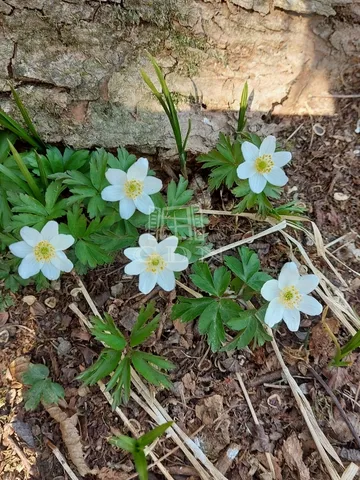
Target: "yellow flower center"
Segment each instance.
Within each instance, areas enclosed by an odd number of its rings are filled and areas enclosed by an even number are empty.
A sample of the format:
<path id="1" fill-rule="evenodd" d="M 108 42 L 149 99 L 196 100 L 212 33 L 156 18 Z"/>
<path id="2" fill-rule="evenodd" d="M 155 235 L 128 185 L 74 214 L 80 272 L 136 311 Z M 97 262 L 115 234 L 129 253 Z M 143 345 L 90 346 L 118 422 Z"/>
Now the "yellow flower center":
<path id="1" fill-rule="evenodd" d="M 163 257 L 160 254 L 154 253 L 150 255 L 149 256 L 146 261 L 146 271 L 154 273 L 158 273 L 164 270 L 166 266 L 166 262 Z"/>
<path id="2" fill-rule="evenodd" d="M 143 182 L 141 182 L 137 180 L 127 180 L 124 187 L 125 193 L 125 194 L 128 198 L 133 199 L 137 198 L 138 196 L 142 194 L 143 188 Z"/>
<path id="3" fill-rule="evenodd" d="M 53 246 L 49 241 L 43 240 L 38 243 L 34 248 L 34 253 L 35 259 L 39 262 L 48 262 L 56 256 L 56 252 L 54 247 Z"/>
<path id="4" fill-rule="evenodd" d="M 264 154 L 256 159 L 255 162 L 255 168 L 257 172 L 257 173 L 262 174 L 270 173 L 274 166 L 275 165 L 272 159 L 272 155 L 270 154 Z"/>
<path id="5" fill-rule="evenodd" d="M 283 289 L 280 294 L 280 302 L 287 308 L 296 308 L 300 302 L 302 296 L 297 288 L 293 286 L 288 286 Z"/>

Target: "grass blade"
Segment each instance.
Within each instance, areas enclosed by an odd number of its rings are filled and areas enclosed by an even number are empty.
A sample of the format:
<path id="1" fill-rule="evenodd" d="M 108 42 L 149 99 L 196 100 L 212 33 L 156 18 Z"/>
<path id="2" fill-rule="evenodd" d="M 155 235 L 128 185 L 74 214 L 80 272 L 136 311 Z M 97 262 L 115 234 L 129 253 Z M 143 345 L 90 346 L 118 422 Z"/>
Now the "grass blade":
<path id="1" fill-rule="evenodd" d="M 246 81 L 245 83 L 242 92 L 242 93 L 240 101 L 240 107 L 238 120 L 237 131 L 237 135 L 243 131 L 245 127 L 246 123 L 246 119 L 245 117 L 248 106 L 248 85 Z"/>
<path id="2" fill-rule="evenodd" d="M 0 131 L 0 164 L 2 164 L 6 159 L 7 158 L 10 151 L 10 148 L 7 140 L 9 139 L 14 144 L 17 138 L 17 136 L 12 132 L 8 131 L 4 130 L 6 131 Z"/>
<path id="3" fill-rule="evenodd" d="M 0 165 L 0 172 L 12 181 L 20 188 L 29 195 L 31 196 L 32 192 L 28 185 L 21 179 L 8 168 L 1 164 Z"/>
<path id="4" fill-rule="evenodd" d="M 44 148 L 45 146 L 33 124 L 27 111 L 18 94 L 11 84 L 10 83 L 10 87 L 16 104 L 23 118 L 26 125 L 33 136 Z"/>
<path id="5" fill-rule="evenodd" d="M 11 142 L 8 140 L 9 145 L 14 158 L 19 168 L 30 188 L 33 194 L 36 199 L 43 203 L 43 195 L 42 195 L 40 190 L 33 178 L 31 174 L 23 161 L 21 157 Z"/>
<path id="6" fill-rule="evenodd" d="M 32 137 L 28 134 L 26 130 L 17 122 L 0 109 L 0 125 L 4 128 L 9 130 L 14 133 L 20 138 L 35 148 L 42 148 L 40 144 Z"/>
<path id="7" fill-rule="evenodd" d="M 49 183 L 47 177 L 43 161 L 40 155 L 36 152 L 35 151 L 35 156 L 36 160 L 39 170 L 40 174 L 40 178 L 42 183 L 45 188 L 47 187 Z"/>

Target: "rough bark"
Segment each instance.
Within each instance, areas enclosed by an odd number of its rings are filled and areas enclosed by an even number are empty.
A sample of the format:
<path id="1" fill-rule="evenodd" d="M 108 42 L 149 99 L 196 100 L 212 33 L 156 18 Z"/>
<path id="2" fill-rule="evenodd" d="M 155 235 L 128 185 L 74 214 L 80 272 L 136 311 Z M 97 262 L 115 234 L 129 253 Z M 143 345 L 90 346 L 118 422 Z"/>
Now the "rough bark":
<path id="1" fill-rule="evenodd" d="M 7 111 L 14 112 L 7 81 L 11 80 L 18 89 L 42 135 L 50 142 L 61 142 L 78 147 L 101 145 L 106 147 L 133 146 L 144 152 L 152 152 L 158 147 L 170 150 L 174 145 L 168 121 L 142 81 L 139 71 L 142 67 L 154 78 L 146 53 L 150 51 L 163 67 L 170 87 L 176 94 L 184 127 L 190 114 L 194 123 L 189 148 L 196 152 L 205 151 L 216 142 L 219 130 L 228 130 L 233 124 L 243 83 L 247 80 L 255 95 L 251 110 L 260 114 L 269 112 L 289 115 L 306 113 L 333 114 L 333 99 L 316 97 L 341 88 L 341 74 L 355 65 L 360 53 L 360 6 L 357 0 L 212 0 L 0 0 L 0 105 Z"/>

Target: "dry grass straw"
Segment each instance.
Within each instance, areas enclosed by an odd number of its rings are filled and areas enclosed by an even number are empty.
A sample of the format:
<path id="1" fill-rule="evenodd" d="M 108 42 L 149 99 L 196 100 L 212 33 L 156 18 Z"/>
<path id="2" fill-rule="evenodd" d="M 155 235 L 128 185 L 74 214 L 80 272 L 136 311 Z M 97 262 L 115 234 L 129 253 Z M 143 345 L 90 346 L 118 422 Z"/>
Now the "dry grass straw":
<path id="1" fill-rule="evenodd" d="M 206 480 L 214 479 L 215 480 L 226 480 L 226 477 L 218 471 L 214 465 L 210 462 L 206 456 L 187 434 L 181 430 L 179 426 L 175 423 L 166 431 L 176 444 L 182 451 L 197 471 L 201 479 Z M 133 391 L 131 391 L 131 396 L 148 414 L 154 420 L 160 425 L 169 421 L 173 421 L 166 411 L 148 389 L 141 379 L 133 369 L 131 369 L 131 379 L 133 384 L 141 396 L 143 397 L 144 401 Z M 94 315 L 101 317 L 97 308 L 82 281 L 78 277 L 77 281 L 82 292 Z M 88 328 L 91 326 L 85 316 L 81 315 L 81 319 Z M 107 394 L 108 400 L 111 399 L 110 403 L 112 403 L 111 395 Z M 170 474 L 167 472 L 166 478 L 172 478 Z M 75 312 L 74 304 L 70 308 Z M 117 413 L 122 412 L 118 407 Z M 159 462 L 157 466 L 161 469 Z M 101 388 L 104 394 L 105 389 Z M 154 461 L 157 462 L 156 456 Z M 208 473 L 204 468 L 208 469 Z"/>
<path id="2" fill-rule="evenodd" d="M 72 470 L 70 466 L 68 464 L 65 458 L 60 451 L 50 440 L 46 439 L 45 441 L 46 443 L 49 447 L 54 455 L 57 459 L 61 465 L 64 471 L 69 477 L 72 480 L 79 480 L 79 479 Z"/>
<path id="3" fill-rule="evenodd" d="M 341 467 L 343 465 L 338 455 L 318 425 L 310 404 L 291 374 L 284 361 L 275 339 L 273 336 L 272 345 L 275 353 L 301 412 L 332 480 L 353 480 L 359 469 L 353 462 L 346 470 L 341 478 L 332 464 L 329 454 Z M 360 326 L 360 320 L 345 299 L 341 291 L 316 267 L 299 241 L 283 229 L 283 222 L 276 224 L 275 218 L 269 217 L 264 220 L 275 226 L 282 225 L 277 229 L 285 238 L 290 248 L 290 256 L 292 260 L 296 260 L 292 250 L 295 245 L 306 264 L 320 279 L 320 287 L 316 290 L 324 302 L 331 308 L 333 312 L 353 336 L 356 332 L 354 325 L 358 330 Z M 281 217 L 288 221 L 288 225 L 305 233 L 316 245 L 318 255 L 325 260 L 327 264 L 342 284 L 348 286 L 340 274 L 327 258 L 328 251 L 325 246 L 320 232 L 316 224 L 305 217 L 301 217 L 301 221 L 307 221 L 311 223 L 314 232 L 305 229 L 302 225 L 290 223 L 294 220 L 299 221 L 299 217 Z M 239 216 L 255 220 L 260 220 L 255 214 L 234 214 L 227 212 L 203 210 L 206 214 Z M 202 297 L 198 293 L 180 282 L 176 283 L 195 297 Z M 259 234 L 243 239 L 243 243 L 249 243 L 258 238 Z M 216 255 L 220 251 L 216 250 L 209 253 L 206 258 Z M 271 233 L 277 230 L 267 229 L 260 236 Z M 229 246 L 225 246 L 220 250 L 224 251 L 229 250 Z M 268 334 L 272 333 L 271 329 L 267 327 Z"/>

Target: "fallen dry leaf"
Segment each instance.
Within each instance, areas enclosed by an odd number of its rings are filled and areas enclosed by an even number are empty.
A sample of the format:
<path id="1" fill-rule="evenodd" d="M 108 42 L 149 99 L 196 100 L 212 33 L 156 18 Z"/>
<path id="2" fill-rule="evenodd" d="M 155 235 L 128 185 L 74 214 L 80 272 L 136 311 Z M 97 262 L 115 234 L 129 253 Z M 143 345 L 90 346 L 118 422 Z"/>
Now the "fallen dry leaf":
<path id="1" fill-rule="evenodd" d="M 285 461 L 291 470 L 297 470 L 300 480 L 310 480 L 310 473 L 308 467 L 304 464 L 303 459 L 303 451 L 300 442 L 297 437 L 296 433 L 292 433 L 287 439 L 284 443 L 282 449 Z"/>
<path id="2" fill-rule="evenodd" d="M 44 305 L 37 301 L 32 305 L 30 307 L 30 311 L 32 315 L 36 317 L 39 316 L 45 316 L 47 313 L 47 311 Z"/>
<path id="3" fill-rule="evenodd" d="M 340 441 L 346 443 L 353 440 L 353 436 L 348 427 L 337 408 L 334 408 L 334 415 L 330 422 L 330 426 L 334 432 L 336 438 Z M 354 412 L 346 412 L 346 416 L 352 424 L 356 433 L 360 436 L 360 415 Z"/>
<path id="4" fill-rule="evenodd" d="M 9 313 L 7 312 L 0 312 L 0 327 L 4 326 L 8 320 L 9 316 Z"/>
<path id="5" fill-rule="evenodd" d="M 328 385 L 331 389 L 335 390 L 340 388 L 344 385 L 349 383 L 351 379 L 350 375 L 348 373 L 347 369 L 342 367 L 335 367 L 330 370 L 330 376 L 328 380 Z"/>
<path id="6" fill-rule="evenodd" d="M 325 366 L 333 356 L 335 351 L 335 347 L 333 342 L 329 335 L 324 328 L 321 322 L 312 328 L 310 340 L 309 345 L 310 354 L 314 357 L 314 363 L 321 366 Z M 339 332 L 339 325 L 338 321 L 334 318 L 330 318 L 325 320 L 327 325 L 335 335 Z"/>
<path id="7" fill-rule="evenodd" d="M 223 397 L 220 395 L 214 395 L 203 400 L 203 402 L 195 407 L 195 412 L 197 417 L 206 425 L 210 425 L 222 414 L 224 410 L 223 405 Z"/>

